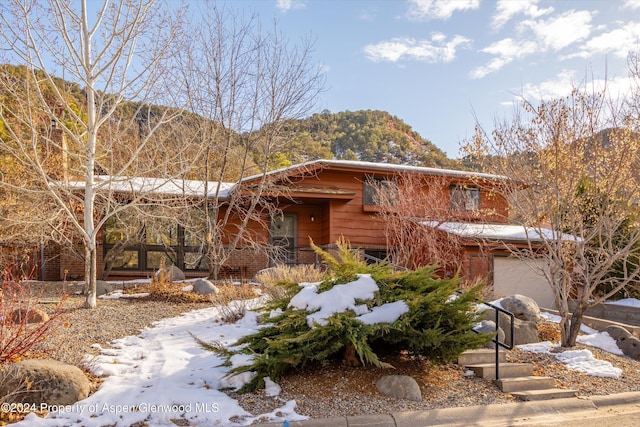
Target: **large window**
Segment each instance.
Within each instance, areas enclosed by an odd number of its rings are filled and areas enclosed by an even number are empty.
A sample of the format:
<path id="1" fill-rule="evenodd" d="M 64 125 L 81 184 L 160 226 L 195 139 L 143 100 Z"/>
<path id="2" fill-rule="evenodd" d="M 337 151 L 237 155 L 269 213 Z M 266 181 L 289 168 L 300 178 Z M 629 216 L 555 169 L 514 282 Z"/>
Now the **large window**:
<path id="1" fill-rule="evenodd" d="M 480 204 L 480 192 L 478 188 L 473 186 L 459 185 L 452 185 L 450 188 L 450 207 L 453 212 L 475 212 L 479 210 Z"/>
<path id="2" fill-rule="evenodd" d="M 394 205 L 398 196 L 398 192 L 396 183 L 394 180 L 390 179 L 367 177 L 364 182 L 363 195 L 363 206 L 385 206 Z"/>
<path id="3" fill-rule="evenodd" d="M 105 258 L 109 253 L 113 260 L 112 270 L 153 271 L 163 266 L 175 265 L 184 271 L 207 271 L 206 258 L 203 256 L 195 236 L 187 232 L 181 227 L 175 225 L 155 223 L 144 226 L 138 225 L 129 227 L 115 218 L 110 218 L 105 225 L 104 242 L 104 248 Z"/>

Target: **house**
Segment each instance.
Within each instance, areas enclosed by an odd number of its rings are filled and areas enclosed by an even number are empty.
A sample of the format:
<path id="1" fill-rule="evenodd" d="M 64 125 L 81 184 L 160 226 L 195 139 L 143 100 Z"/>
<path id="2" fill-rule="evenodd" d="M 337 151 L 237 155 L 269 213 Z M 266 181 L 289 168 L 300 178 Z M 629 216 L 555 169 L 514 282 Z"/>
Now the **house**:
<path id="1" fill-rule="evenodd" d="M 270 172 L 266 175 L 248 177 L 235 184 L 223 183 L 222 203 L 234 190 L 250 194 L 266 180 L 269 184 L 260 196 L 278 208 L 278 213 L 248 226 L 260 247 L 238 247 L 223 269 L 223 276 L 250 278 L 263 268 L 281 263 L 292 264 L 316 262 L 316 256 L 310 244 L 331 248 L 342 236 L 365 256 L 372 259 L 383 259 L 399 249 L 391 247 L 384 210 L 376 196 L 382 187 L 396 196 L 397 182 L 408 177 L 420 177 L 425 188 L 430 187 L 438 202 L 428 202 L 439 208 L 412 223 L 414 227 L 430 229 L 458 242 L 456 270 L 443 266 L 442 274 L 449 275 L 458 272 L 465 280 L 488 279 L 491 284 L 499 278 L 497 293 L 501 293 L 505 283 L 522 283 L 522 263 L 509 257 L 509 249 L 526 244 L 522 227 L 509 225 L 509 206 L 504 194 L 508 178 L 497 175 L 446 169 L 338 160 L 317 160 Z M 207 270 L 197 247 L 189 238 L 189 233 L 179 228 L 166 235 L 163 241 L 147 232 L 145 244 L 128 247 L 112 266 L 108 279 L 150 277 L 159 266 L 168 246 L 176 256 L 171 260 L 190 277 L 202 276 Z M 62 253 L 44 265 L 42 271 L 47 280 L 83 277 L 83 264 L 69 254 Z M 99 263 L 103 263 L 104 256 L 117 242 L 112 239 L 110 229 L 118 226 L 112 221 L 107 224 L 101 236 Z M 176 186 L 184 192 L 186 188 L 193 190 L 193 197 L 203 197 L 198 183 L 190 182 Z M 125 192 L 146 182 L 129 180 L 121 191 Z M 168 191 L 164 184 L 155 186 L 157 192 Z M 541 287 L 539 277 L 537 282 L 526 286 Z"/>

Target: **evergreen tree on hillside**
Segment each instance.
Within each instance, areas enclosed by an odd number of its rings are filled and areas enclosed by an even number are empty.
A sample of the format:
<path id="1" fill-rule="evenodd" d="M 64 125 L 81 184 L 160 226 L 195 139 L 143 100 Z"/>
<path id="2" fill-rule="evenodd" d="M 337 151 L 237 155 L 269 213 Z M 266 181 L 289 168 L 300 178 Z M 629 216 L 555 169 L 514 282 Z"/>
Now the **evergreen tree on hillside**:
<path id="1" fill-rule="evenodd" d="M 386 112 L 374 110 L 349 111 L 333 113 L 326 110 L 303 120 L 291 121 L 288 125 L 290 136 L 286 154 L 293 163 L 297 163 L 324 158 L 329 158 L 397 164 L 451 168 L 460 168 L 459 164 L 455 161 L 447 158 L 446 154 L 429 141 L 424 139 L 408 125 L 398 118 Z"/>

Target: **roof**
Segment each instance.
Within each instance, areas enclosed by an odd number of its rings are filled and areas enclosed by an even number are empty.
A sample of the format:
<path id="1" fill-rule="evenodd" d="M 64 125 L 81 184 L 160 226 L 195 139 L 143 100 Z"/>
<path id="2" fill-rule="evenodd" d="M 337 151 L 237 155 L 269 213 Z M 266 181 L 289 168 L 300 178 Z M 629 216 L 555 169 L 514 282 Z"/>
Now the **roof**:
<path id="1" fill-rule="evenodd" d="M 506 181 L 510 179 L 504 176 L 475 172 L 437 168 L 427 167 L 358 161 L 338 160 L 315 160 L 260 174 L 243 178 L 240 182 L 244 184 L 265 176 L 269 177 L 288 176 L 301 173 L 308 173 L 325 169 L 354 170 L 367 172 L 396 173 L 403 173 L 407 172 L 438 176 L 482 179 L 490 181 Z M 97 188 L 109 191 L 125 193 L 151 193 L 161 195 L 169 195 L 195 197 L 204 197 L 205 182 L 203 181 L 168 178 L 134 177 L 99 175 L 94 177 Z M 227 199 L 230 193 L 237 183 L 221 182 L 220 199 Z M 207 198 L 213 198 L 218 184 L 216 181 L 209 181 Z M 76 189 L 84 189 L 85 181 L 71 181 L 67 185 Z"/>
<path id="2" fill-rule="evenodd" d="M 546 240 L 557 240 L 580 241 L 578 237 L 568 234 L 555 232 L 550 229 L 542 228 L 540 229 L 510 224 L 496 224 L 474 223 L 425 221 L 421 224 L 452 234 L 465 238 L 472 239 L 515 242 L 524 242 L 531 241 L 540 242 Z"/>
<path id="3" fill-rule="evenodd" d="M 291 175 L 297 172 L 311 171 L 329 168 L 334 169 L 371 171 L 389 173 L 400 173 L 409 172 L 429 175 L 466 178 L 474 178 L 492 181 L 506 181 L 511 180 L 507 177 L 502 175 L 497 175 L 477 172 L 437 168 L 384 163 L 379 163 L 359 161 L 339 160 L 315 160 L 268 172 L 265 176 Z M 242 179 L 243 182 L 250 181 L 262 177 L 263 173 Z"/>
<path id="4" fill-rule="evenodd" d="M 104 190 L 121 193 L 150 193 L 158 195 L 195 197 L 204 197 L 205 185 L 207 185 L 207 192 L 206 197 L 211 198 L 215 197 L 218 184 L 216 181 L 207 181 L 187 180 L 171 178 L 132 177 L 119 176 L 98 175 L 94 177 L 97 190 Z M 234 187 L 235 183 L 221 182 L 219 198 L 224 199 L 228 198 L 230 190 Z M 67 186 L 77 189 L 84 189 L 86 181 L 70 181 Z"/>

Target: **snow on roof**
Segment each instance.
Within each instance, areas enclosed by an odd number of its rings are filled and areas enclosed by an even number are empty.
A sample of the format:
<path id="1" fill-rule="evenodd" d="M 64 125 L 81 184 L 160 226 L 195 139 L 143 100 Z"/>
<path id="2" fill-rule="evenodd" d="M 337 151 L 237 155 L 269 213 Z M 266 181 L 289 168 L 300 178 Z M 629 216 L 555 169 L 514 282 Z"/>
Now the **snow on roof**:
<path id="1" fill-rule="evenodd" d="M 307 162 L 268 172 L 267 175 L 272 175 L 285 174 L 291 171 L 308 169 L 312 170 L 316 168 L 352 168 L 391 173 L 412 172 L 440 176 L 467 178 L 479 178 L 494 181 L 509 181 L 508 177 L 501 175 L 441 168 L 416 166 L 397 164 L 342 160 L 331 160 L 321 159 Z M 243 179 L 242 181 L 249 181 L 261 177 L 263 174 L 257 174 Z"/>
<path id="2" fill-rule="evenodd" d="M 579 238 L 569 234 L 554 232 L 553 230 L 544 228 L 540 229 L 510 224 L 497 224 L 475 223 L 425 221 L 424 221 L 421 224 L 439 229 L 439 230 L 465 238 L 472 238 L 490 240 L 520 242 L 532 241 L 553 240 L 557 239 L 579 241 Z"/>
<path id="3" fill-rule="evenodd" d="M 117 176 L 99 175 L 94 177 L 96 188 L 99 190 L 126 193 L 149 193 L 159 195 L 166 195 L 196 197 L 204 197 L 205 185 L 207 185 L 207 198 L 215 197 L 218 182 L 210 181 L 187 180 L 172 178 L 135 177 Z M 219 198 L 224 199 L 228 198 L 230 191 L 235 184 L 221 181 Z M 71 181 L 67 185 L 72 188 L 80 190 L 85 189 L 86 181 Z"/>

